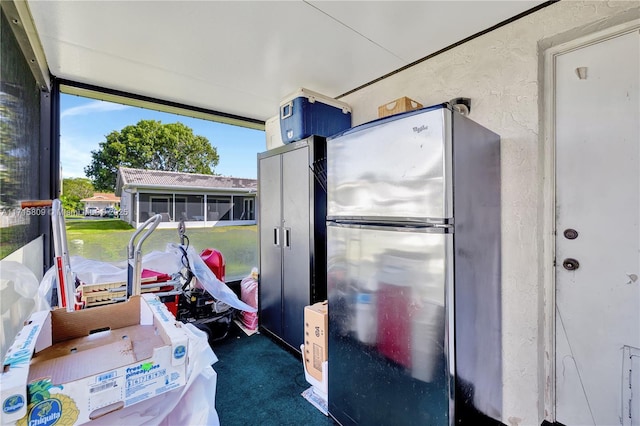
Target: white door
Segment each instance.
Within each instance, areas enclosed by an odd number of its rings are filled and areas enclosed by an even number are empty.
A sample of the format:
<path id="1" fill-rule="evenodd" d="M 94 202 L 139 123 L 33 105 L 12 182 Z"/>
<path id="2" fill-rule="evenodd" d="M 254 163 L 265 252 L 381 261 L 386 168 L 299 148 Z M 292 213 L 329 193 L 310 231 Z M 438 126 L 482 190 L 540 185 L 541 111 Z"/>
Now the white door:
<path id="1" fill-rule="evenodd" d="M 640 63 L 640 35 L 637 30 L 557 56 L 555 65 L 556 87 L 556 331 L 556 421 L 566 425 L 640 425 L 640 279 L 640 158 L 640 101 L 639 97 Z"/>

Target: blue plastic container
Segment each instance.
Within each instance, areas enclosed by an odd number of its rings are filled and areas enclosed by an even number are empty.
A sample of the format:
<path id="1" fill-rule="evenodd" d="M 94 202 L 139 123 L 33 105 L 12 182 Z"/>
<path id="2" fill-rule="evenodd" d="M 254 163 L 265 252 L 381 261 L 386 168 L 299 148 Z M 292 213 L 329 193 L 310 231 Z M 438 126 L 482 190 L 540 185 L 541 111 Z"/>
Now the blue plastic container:
<path id="1" fill-rule="evenodd" d="M 280 102 L 280 127 L 282 140 L 285 144 L 301 140 L 313 135 L 328 137 L 351 128 L 351 110 L 348 104 L 320 94 L 304 89 L 300 89 Z"/>

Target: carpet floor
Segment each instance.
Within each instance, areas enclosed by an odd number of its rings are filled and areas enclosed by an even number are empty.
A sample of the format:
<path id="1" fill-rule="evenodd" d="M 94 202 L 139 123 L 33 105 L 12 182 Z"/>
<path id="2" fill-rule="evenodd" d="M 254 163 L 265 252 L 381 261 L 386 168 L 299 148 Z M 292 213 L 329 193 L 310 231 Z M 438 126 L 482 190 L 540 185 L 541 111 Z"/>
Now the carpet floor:
<path id="1" fill-rule="evenodd" d="M 247 335 L 236 325 L 232 323 L 227 337 L 217 342 L 212 343 L 212 347 L 219 360 L 212 366 L 217 373 L 217 385 L 215 406 L 219 416 L 221 426 L 274 425 L 297 425 L 314 426 L 337 425 L 332 419 L 321 412 L 300 394 L 311 386 L 306 382 L 300 357 L 285 349 L 271 338 L 262 334 Z"/>

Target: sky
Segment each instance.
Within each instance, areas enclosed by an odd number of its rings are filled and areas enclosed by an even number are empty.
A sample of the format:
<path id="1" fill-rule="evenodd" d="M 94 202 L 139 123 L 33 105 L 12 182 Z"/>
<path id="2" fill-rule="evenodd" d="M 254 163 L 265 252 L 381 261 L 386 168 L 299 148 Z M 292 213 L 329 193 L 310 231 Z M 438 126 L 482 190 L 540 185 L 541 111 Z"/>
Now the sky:
<path id="1" fill-rule="evenodd" d="M 60 133 L 62 178 L 85 177 L 84 168 L 91 163 L 91 150 L 99 150 L 99 143 L 106 140 L 106 136 L 113 131 L 119 131 L 129 125 L 135 125 L 141 120 L 156 120 L 166 124 L 179 122 L 193 129 L 194 134 L 206 137 L 217 150 L 219 162 L 214 172 L 220 175 L 255 179 L 257 175 L 257 153 L 266 151 L 265 132 L 199 119 L 81 97 L 73 95 L 61 94 Z"/>

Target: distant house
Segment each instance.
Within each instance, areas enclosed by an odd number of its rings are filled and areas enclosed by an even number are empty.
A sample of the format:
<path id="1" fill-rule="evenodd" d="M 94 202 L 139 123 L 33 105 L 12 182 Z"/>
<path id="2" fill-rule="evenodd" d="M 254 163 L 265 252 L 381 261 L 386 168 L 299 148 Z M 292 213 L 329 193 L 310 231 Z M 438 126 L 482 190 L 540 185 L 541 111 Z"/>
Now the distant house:
<path id="1" fill-rule="evenodd" d="M 93 215 L 100 215 L 104 212 L 106 208 L 116 208 L 120 203 L 120 197 L 119 197 L 112 193 L 103 193 L 95 192 L 92 197 L 81 199 L 80 201 L 84 203 L 84 214 L 87 215 L 93 213 Z"/>
<path id="2" fill-rule="evenodd" d="M 115 194 L 120 196 L 120 218 L 136 228 L 155 214 L 162 214 L 161 227 L 175 227 L 182 218 L 188 226 L 202 227 L 220 225 L 256 224 L 255 210 L 257 179 L 251 179 L 151 170 L 146 170 L 120 167 L 118 171 Z"/>

